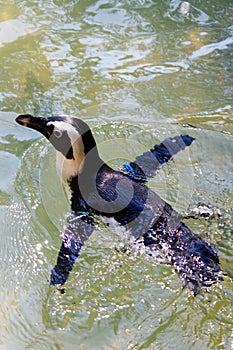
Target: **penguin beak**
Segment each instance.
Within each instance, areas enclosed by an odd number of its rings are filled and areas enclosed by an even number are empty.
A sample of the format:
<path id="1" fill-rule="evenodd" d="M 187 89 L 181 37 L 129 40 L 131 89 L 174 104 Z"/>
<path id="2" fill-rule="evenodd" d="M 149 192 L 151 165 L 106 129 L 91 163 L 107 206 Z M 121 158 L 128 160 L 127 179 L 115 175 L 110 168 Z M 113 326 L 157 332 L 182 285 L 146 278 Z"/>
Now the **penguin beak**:
<path id="1" fill-rule="evenodd" d="M 52 132 L 51 128 L 47 126 L 47 120 L 48 119 L 37 116 L 33 116 L 28 114 L 24 115 L 20 115 L 16 118 L 16 122 L 21 125 L 27 127 L 31 128 L 39 132 L 48 138 L 51 136 L 51 132 Z"/>

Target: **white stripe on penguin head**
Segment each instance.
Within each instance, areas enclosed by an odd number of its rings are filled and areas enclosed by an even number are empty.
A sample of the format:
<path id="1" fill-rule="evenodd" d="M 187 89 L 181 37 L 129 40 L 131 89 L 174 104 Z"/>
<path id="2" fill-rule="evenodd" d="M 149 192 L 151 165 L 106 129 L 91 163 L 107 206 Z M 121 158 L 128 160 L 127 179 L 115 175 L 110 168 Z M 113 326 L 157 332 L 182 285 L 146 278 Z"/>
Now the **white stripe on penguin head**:
<path id="1" fill-rule="evenodd" d="M 47 123 L 47 125 L 53 125 L 54 127 L 53 133 L 55 137 L 60 138 L 62 143 L 62 132 L 66 131 L 69 138 L 71 147 L 72 147 L 74 159 L 67 159 L 61 152 L 57 151 L 56 154 L 56 165 L 58 174 L 62 177 L 63 181 L 67 182 L 73 177 L 77 176 L 81 172 L 84 162 L 85 158 L 83 141 L 81 135 L 76 127 L 66 122 L 62 121 L 52 121 Z M 60 136 L 59 134 L 60 131 Z"/>

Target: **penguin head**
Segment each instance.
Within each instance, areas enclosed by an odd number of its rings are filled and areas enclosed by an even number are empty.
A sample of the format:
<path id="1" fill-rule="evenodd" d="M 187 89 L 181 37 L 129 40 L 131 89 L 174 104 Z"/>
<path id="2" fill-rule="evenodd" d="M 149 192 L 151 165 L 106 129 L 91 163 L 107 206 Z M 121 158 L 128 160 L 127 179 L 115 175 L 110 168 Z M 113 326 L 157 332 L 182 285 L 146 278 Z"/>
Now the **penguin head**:
<path id="1" fill-rule="evenodd" d="M 16 122 L 21 125 L 34 129 L 44 135 L 54 147 L 57 152 L 57 169 L 65 181 L 69 181 L 72 177 L 76 176 L 81 172 L 87 153 L 96 148 L 96 144 L 90 129 L 86 123 L 77 118 L 65 116 L 55 116 L 47 118 L 25 114 L 27 115 L 20 115 L 16 118 Z"/>

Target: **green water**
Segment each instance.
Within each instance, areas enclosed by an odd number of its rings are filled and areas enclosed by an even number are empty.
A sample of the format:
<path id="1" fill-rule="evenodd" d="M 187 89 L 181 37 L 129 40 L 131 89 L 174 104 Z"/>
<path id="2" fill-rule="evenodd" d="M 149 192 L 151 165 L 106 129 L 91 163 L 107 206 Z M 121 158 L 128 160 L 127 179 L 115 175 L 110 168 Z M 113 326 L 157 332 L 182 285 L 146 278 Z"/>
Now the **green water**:
<path id="1" fill-rule="evenodd" d="M 0 331 L 0 349 L 118 350 L 233 349 L 233 283 L 232 233 L 233 117 L 233 0 L 192 1 L 188 3 L 177 0 L 169 1 L 135 0 L 123 1 L 65 1 L 0 1 L 0 215 L 1 219 L 0 274 L 1 278 Z M 118 166 L 125 160 L 131 160 L 166 137 L 186 132 L 197 139 L 189 149 L 181 153 L 150 182 L 151 187 L 181 212 L 202 203 L 222 212 L 222 217 L 209 220 L 188 220 L 187 224 L 219 250 L 222 268 L 226 275 L 223 282 L 212 287 L 210 291 L 194 298 L 189 291 L 183 290 L 180 281 L 171 268 L 131 249 L 131 253 L 125 254 L 115 249 L 125 239 L 101 226 L 88 241 L 69 278 L 63 295 L 48 286 L 49 272 L 55 263 L 69 206 L 67 194 L 55 172 L 54 152 L 36 132 L 17 126 L 14 119 L 20 112 L 44 115 L 72 114 L 86 120 L 92 128 L 102 156 L 111 164 Z"/>

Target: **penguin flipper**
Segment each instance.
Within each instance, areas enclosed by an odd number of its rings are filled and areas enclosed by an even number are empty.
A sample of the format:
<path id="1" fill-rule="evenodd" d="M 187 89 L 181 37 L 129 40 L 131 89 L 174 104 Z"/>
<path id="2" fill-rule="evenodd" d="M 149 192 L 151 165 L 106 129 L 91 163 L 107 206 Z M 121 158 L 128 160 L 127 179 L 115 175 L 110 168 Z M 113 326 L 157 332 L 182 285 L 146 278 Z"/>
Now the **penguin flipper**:
<path id="1" fill-rule="evenodd" d="M 160 144 L 155 146 L 149 151 L 145 152 L 137 157 L 133 162 L 123 164 L 122 172 L 128 176 L 136 181 L 141 183 L 145 183 L 148 178 L 154 177 L 159 169 L 171 159 L 174 155 L 183 150 L 188 146 L 190 146 L 195 139 L 188 135 L 181 135 L 170 138 L 172 137 L 167 138 Z"/>
<path id="2" fill-rule="evenodd" d="M 63 285 L 66 281 L 72 269 L 76 259 L 80 254 L 81 249 L 86 240 L 90 237 L 94 229 L 94 220 L 88 216 L 88 218 L 72 215 L 70 223 L 65 230 L 62 240 L 62 244 L 58 253 L 57 262 L 55 266 L 51 271 L 50 281 L 50 285 L 59 286 Z"/>

